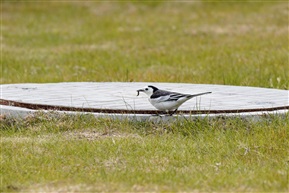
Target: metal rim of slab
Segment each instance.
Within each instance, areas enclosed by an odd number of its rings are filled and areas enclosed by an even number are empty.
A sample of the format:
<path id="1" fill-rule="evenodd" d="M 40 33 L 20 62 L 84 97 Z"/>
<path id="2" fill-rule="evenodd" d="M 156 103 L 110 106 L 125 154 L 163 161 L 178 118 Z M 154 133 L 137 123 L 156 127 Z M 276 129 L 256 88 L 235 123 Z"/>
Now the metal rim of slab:
<path id="1" fill-rule="evenodd" d="M 171 89 L 178 92 L 193 93 L 208 91 L 212 91 L 213 95 L 202 98 L 202 102 L 199 106 L 193 102 L 183 105 L 178 112 L 183 116 L 210 116 L 215 117 L 216 115 L 225 116 L 234 116 L 239 115 L 243 116 L 271 114 L 285 114 L 289 111 L 288 90 L 269 89 L 265 88 L 235 86 L 194 84 L 168 83 L 153 83 L 141 82 L 135 83 L 121 82 L 71 82 L 69 83 L 26 84 L 11 84 L 1 85 L 1 95 L 0 99 L 1 113 L 26 112 L 35 112 L 39 110 L 46 111 L 54 111 L 76 113 L 91 113 L 97 116 L 113 116 L 117 115 L 130 116 L 138 116 L 147 117 L 152 114 L 157 114 L 158 111 L 154 110 L 145 98 L 145 96 L 139 97 L 135 96 L 137 89 L 150 85 L 155 85 L 162 89 Z M 72 102 L 78 101 L 77 105 L 69 105 L 68 100 Z M 243 108 L 250 104 L 249 108 Z M 105 107 L 106 101 L 109 105 Z M 60 102 L 64 100 L 64 105 Z M 218 107 L 215 103 L 220 103 Z M 134 104 L 136 108 L 131 108 Z M 52 101 L 56 101 L 55 105 Z M 125 103 L 121 105 L 117 103 Z M 102 108 L 99 104 L 103 105 Z"/>

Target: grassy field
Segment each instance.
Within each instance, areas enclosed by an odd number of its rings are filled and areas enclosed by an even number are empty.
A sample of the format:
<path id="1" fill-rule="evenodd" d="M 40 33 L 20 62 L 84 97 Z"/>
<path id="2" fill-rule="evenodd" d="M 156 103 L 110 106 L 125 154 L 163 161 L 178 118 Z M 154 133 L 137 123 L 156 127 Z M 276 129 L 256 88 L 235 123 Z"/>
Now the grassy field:
<path id="1" fill-rule="evenodd" d="M 289 115 L 286 120 L 276 117 L 258 122 L 248 122 L 240 119 L 218 120 L 200 120 L 193 122 L 180 122 L 161 124 L 146 123 L 123 121 L 115 121 L 104 119 L 97 119 L 87 116 L 52 118 L 48 116 L 39 116 L 35 118 L 29 118 L 24 121 L 6 120 L 1 131 L 1 143 L 2 159 L 1 163 L 2 181 L 2 190 L 47 192 L 68 191 L 84 191 L 88 192 L 97 191 L 122 191 L 145 192 L 149 191 L 228 192 L 273 192 L 286 191 L 288 187 L 288 152 L 289 146 L 288 137 Z"/>
<path id="2" fill-rule="evenodd" d="M 60 2 L 35 2 L 3 1 L 1 3 L 1 83 L 83 81 L 135 81 L 176 82 L 239 85 L 284 89 L 289 90 L 288 39 L 288 2 L 260 2 L 246 1 L 205 3 L 205 1 L 180 2 L 170 1 L 145 2 L 141 1 L 129 2 L 78 2 L 74 1 Z M 229 119 L 202 120 L 156 124 L 148 122 L 115 121 L 107 119 L 99 119 L 89 116 L 70 116 L 56 117 L 40 114 L 35 117 L 28 117 L 23 120 L 13 120 L 0 117 L 1 149 L 1 192 L 89 192 L 102 191 L 159 192 L 172 191 L 207 192 L 288 192 L 288 184 L 289 114 L 285 119 L 277 116 L 267 117 L 257 122 L 243 120 L 239 118 Z"/>

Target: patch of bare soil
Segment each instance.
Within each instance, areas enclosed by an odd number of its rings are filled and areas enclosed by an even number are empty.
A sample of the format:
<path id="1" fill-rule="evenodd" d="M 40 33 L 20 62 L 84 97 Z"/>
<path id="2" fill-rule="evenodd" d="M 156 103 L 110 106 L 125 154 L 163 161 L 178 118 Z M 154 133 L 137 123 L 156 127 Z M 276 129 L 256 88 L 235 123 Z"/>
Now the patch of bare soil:
<path id="1" fill-rule="evenodd" d="M 107 138 L 140 138 L 142 137 L 136 134 L 123 133 L 115 132 L 108 132 L 90 131 L 70 131 L 65 133 L 65 136 L 69 138 L 69 139 L 73 138 L 74 139 L 82 139 L 93 140 L 97 140 Z"/>

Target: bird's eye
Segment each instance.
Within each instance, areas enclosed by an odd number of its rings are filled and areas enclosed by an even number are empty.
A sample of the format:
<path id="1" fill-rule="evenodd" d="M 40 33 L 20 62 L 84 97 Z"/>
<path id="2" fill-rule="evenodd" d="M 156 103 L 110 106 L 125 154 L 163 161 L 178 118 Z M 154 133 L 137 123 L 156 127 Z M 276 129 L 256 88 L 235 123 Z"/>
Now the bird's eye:
<path id="1" fill-rule="evenodd" d="M 148 89 L 149 88 L 145 88 L 146 92 Z"/>

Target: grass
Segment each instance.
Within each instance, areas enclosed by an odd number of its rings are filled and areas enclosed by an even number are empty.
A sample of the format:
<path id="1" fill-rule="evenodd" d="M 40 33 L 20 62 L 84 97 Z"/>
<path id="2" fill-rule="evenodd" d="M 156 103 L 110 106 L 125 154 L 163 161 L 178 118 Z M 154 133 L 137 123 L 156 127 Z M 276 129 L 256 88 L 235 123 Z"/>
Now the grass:
<path id="1" fill-rule="evenodd" d="M 284 89 L 289 90 L 288 41 L 288 2 L 269 2 L 239 1 L 233 2 L 207 2 L 203 1 L 185 2 L 160 1 L 156 2 L 133 1 L 113 2 L 65 2 L 49 1 L 35 2 L 13 1 L 1 1 L 1 83 L 83 81 L 128 81 L 173 82 L 237 85 Z M 202 120 L 156 124 L 149 122 L 118 121 L 106 119 L 99 119 L 89 116 L 65 116 L 57 117 L 40 114 L 35 117 L 29 117 L 23 120 L 16 120 L 0 117 L 1 149 L 1 182 L 0 190 L 4 192 L 65 192 L 126 191 L 135 192 L 154 191 L 158 192 L 173 191 L 204 192 L 288 192 L 288 115 L 284 118 L 276 116 L 264 118 L 258 122 L 248 121 L 239 118 L 229 119 Z"/>
<path id="2" fill-rule="evenodd" d="M 143 81 L 205 83 L 256 86 L 288 89 L 288 4 L 268 2 L 231 3 L 173 2 L 154 3 L 104 2 L 69 2 L 63 3 L 55 2 L 25 3 L 5 1 L 2 3 L 2 83 L 78 81 Z"/>
<path id="3" fill-rule="evenodd" d="M 202 191 L 250 191 L 286 191 L 288 184 L 288 156 L 287 151 L 289 147 L 288 138 L 288 118 L 284 120 L 277 116 L 257 122 L 251 122 L 236 118 L 225 120 L 198 120 L 194 122 L 179 122 L 158 124 L 126 121 L 114 121 L 106 119 L 98 119 L 88 116 L 66 116 L 55 118 L 43 115 L 20 121 L 7 119 L 1 130 L 2 142 L 2 152 L 1 171 L 4 176 L 2 180 L 2 188 L 26 191 L 39 191 L 50 192 L 54 190 L 109 191 Z"/>

